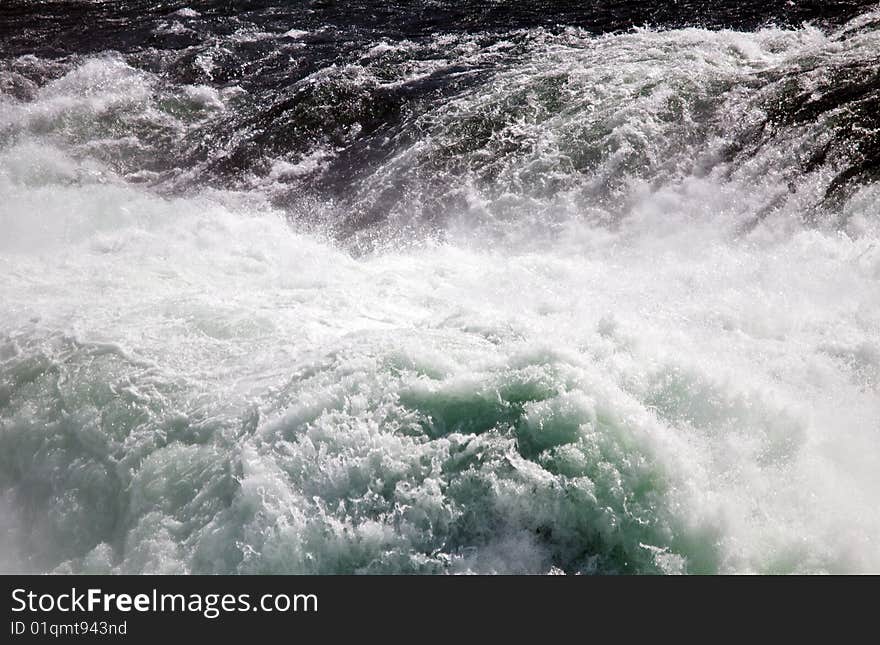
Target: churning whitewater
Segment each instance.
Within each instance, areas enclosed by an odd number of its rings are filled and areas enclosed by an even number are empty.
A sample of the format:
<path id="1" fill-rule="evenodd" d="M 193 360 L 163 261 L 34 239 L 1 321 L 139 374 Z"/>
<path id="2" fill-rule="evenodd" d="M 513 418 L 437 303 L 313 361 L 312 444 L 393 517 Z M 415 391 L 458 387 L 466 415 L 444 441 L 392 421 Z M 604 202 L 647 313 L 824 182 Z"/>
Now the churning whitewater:
<path id="1" fill-rule="evenodd" d="M 829 15 L 809 15 L 764 2 L 700 15 L 663 9 L 647 17 L 625 3 L 537 16 L 522 8 L 389 4 L 353 3 L 349 13 L 320 3 L 200 3 L 134 2 L 108 3 L 13 2 L 0 11 L 0 572 L 153 573 L 709 573 L 880 572 L 880 50 L 880 10 L 867 3 L 829 3 Z"/>

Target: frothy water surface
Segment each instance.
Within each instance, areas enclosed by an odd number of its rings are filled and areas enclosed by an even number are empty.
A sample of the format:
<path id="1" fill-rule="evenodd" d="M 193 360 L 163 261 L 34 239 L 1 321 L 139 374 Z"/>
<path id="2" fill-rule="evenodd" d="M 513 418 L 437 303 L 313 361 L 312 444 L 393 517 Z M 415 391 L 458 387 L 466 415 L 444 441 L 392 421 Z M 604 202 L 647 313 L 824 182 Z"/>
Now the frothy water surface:
<path id="1" fill-rule="evenodd" d="M 208 13 L 171 6 L 153 23 L 130 23 L 146 36 L 95 50 L 28 54 L 11 38 L 0 67 L 0 564 L 4 571 L 199 573 L 604 573 L 877 572 L 880 568 L 880 196 L 876 186 L 879 14 L 804 25 L 735 24 L 740 30 L 691 27 L 597 30 L 586 24 L 524 24 L 400 33 L 326 25 L 269 13 L 219 29 Z"/>

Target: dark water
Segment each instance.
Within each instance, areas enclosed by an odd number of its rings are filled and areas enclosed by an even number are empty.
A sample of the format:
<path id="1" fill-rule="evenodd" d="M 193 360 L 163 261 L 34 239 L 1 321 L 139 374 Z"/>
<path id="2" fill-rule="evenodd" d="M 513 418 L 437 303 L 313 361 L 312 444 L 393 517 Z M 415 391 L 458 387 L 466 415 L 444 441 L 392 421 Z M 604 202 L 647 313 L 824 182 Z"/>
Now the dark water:
<path id="1" fill-rule="evenodd" d="M 198 16 L 183 16 L 183 23 L 196 33 L 185 35 L 154 32 L 175 11 L 189 7 L 186 2 L 153 2 L 149 1 L 95 2 L 73 0 L 62 2 L 40 1 L 13 1 L 5 4 L 2 13 L 7 30 L 3 51 L 8 54 L 66 55 L 72 53 L 93 53 L 108 49 L 131 52 L 147 48 L 178 49 L 195 45 L 208 35 L 223 36 L 245 27 L 268 31 L 285 31 L 293 22 L 304 29 L 332 28 L 341 40 L 348 38 L 419 38 L 438 32 L 502 32 L 514 29 L 580 27 L 598 34 L 645 26 L 668 28 L 692 27 L 754 29 L 764 26 L 794 27 L 808 20 L 824 26 L 841 25 L 873 4 L 859 1 L 801 2 L 780 1 L 723 3 L 706 1 L 634 2 L 538 2 L 532 3 L 500 2 L 296 2 L 282 3 L 267 1 L 198 3 Z"/>
<path id="2" fill-rule="evenodd" d="M 618 33 L 641 27 L 668 29 L 687 27 L 752 30 L 767 27 L 797 27 L 806 21 L 833 30 L 873 5 L 868 2 L 665 2 L 550 2 L 524 7 L 505 2 L 405 2 L 201 3 L 196 16 L 186 13 L 186 3 L 124 2 L 13 2 L 0 9 L 5 29 L 0 52 L 7 61 L 26 54 L 57 61 L 109 52 L 121 53 L 129 64 L 158 75 L 168 85 L 194 84 L 243 90 L 232 112 L 188 130 L 182 142 L 156 130 L 147 135 L 150 154 L 116 161 L 121 170 L 158 172 L 166 191 L 210 183 L 222 187 L 268 173 L 272 159 L 297 153 L 305 155 L 322 146 L 335 149 L 324 168 L 286 190 L 276 190 L 273 199 L 282 208 L 299 199 L 304 190 L 350 202 L 352 183 L 366 182 L 382 162 L 423 135 L 417 118 L 528 55 L 536 34 L 553 35 L 575 27 L 592 34 Z M 777 121 L 786 125 L 810 122 L 841 108 L 849 113 L 831 141 L 813 150 L 803 164 L 808 171 L 845 149 L 846 165 L 827 189 L 830 198 L 850 183 L 874 179 L 878 169 L 877 115 L 880 111 L 876 61 L 847 61 L 840 71 L 821 81 L 817 95 L 806 96 L 797 83 L 807 69 L 792 70 L 787 89 L 767 101 L 768 118 L 740 135 L 730 154 L 759 145 Z M 343 236 L 381 221 L 400 200 L 405 187 L 395 186 L 367 203 L 348 204 L 338 226 Z M 11 94 L 25 98 L 31 90 L 68 66 L 23 68 L 19 63 L 20 76 L 4 79 Z M 440 33 L 487 48 L 505 43 L 496 56 L 461 57 L 449 43 L 435 40 Z M 363 53 L 376 43 L 415 43 L 404 53 L 388 52 L 366 60 Z M 454 57 L 426 74 L 405 78 L 413 63 L 436 61 L 450 52 Z M 351 83 L 343 71 L 346 66 L 363 66 L 376 76 L 373 83 Z M 442 199 L 424 215 L 433 221 L 455 206 Z M 292 29 L 308 32 L 296 37 L 284 36 Z M 473 149 L 483 143 L 479 139 L 464 145 Z M 477 127 L 485 132 L 494 125 L 485 123 Z M 443 186 L 430 188 L 435 192 L 449 192 Z M 772 71 L 765 80 L 779 80 Z"/>
<path id="3" fill-rule="evenodd" d="M 880 420 L 880 12 L 869 2 L 12 2 L 0 9 L 0 569 L 76 572 L 548 573 L 861 572 L 879 570 Z"/>

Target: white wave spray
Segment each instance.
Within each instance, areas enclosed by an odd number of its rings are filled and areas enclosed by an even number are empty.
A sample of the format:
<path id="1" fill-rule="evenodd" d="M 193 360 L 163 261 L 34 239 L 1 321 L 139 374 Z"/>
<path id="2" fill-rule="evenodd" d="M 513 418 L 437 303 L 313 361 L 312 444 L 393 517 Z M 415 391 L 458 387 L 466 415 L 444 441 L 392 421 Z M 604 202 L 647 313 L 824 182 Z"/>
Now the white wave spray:
<path id="1" fill-rule="evenodd" d="M 879 44 L 871 30 L 844 41 L 807 27 L 799 30 L 639 32 L 595 38 L 579 32 L 531 35 L 530 54 L 418 121 L 423 137 L 380 166 L 357 190 L 368 207 L 392 181 L 413 174 L 411 191 L 376 233 L 380 250 L 356 255 L 326 235 L 300 229 L 264 200 L 269 174 L 256 190 L 191 189 L 186 195 L 161 196 L 121 166 L 157 136 L 176 137 L 233 99 L 206 87 L 176 89 L 174 111 L 158 99 L 157 79 L 113 57 L 85 58 L 25 101 L 5 96 L 0 107 L 0 461 L 0 565 L 6 570 L 94 572 L 859 572 L 880 570 L 880 228 L 878 189 L 869 183 L 850 196 L 832 221 L 805 221 L 805 214 L 834 176 L 830 169 L 793 175 L 797 151 L 816 133 L 795 125 L 743 164 L 723 159 L 727 133 L 760 118 L 757 75 L 814 60 L 864 56 Z M 450 188 L 467 206 L 444 216 L 443 234 L 406 241 L 435 181 L 463 165 L 468 179 Z M 461 127 L 477 114 L 501 122 L 482 138 Z M 333 206 L 304 199 L 316 221 Z M 479 139 L 473 150 L 455 137 Z"/>

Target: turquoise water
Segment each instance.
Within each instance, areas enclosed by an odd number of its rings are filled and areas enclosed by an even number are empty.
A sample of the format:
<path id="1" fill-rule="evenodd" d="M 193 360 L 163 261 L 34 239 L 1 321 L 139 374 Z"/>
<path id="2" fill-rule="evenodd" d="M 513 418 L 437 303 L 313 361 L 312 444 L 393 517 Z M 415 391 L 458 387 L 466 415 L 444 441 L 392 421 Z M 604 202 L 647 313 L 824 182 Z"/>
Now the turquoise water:
<path id="1" fill-rule="evenodd" d="M 484 81 L 411 118 L 414 138 L 352 185 L 352 213 L 367 212 L 395 181 L 409 186 L 380 223 L 341 240 L 330 225 L 341 205 L 304 195 L 285 210 L 271 199 L 283 179 L 307 174 L 337 153 L 330 147 L 276 160 L 242 184 L 161 191 L 136 172 L 160 132 L 172 139 L 235 107 L 236 91 L 195 85 L 180 89 L 112 54 L 70 59 L 26 99 L 3 95 L 0 106 L 0 569 L 8 571 L 152 573 L 711 573 L 863 572 L 880 570 L 880 230 L 877 187 L 866 181 L 832 206 L 821 200 L 839 168 L 831 163 L 803 172 L 798 156 L 835 127 L 838 111 L 810 123 L 776 123 L 773 138 L 746 157 L 730 156 L 734 135 L 767 117 L 765 97 L 791 94 L 789 71 L 797 69 L 802 92 L 821 85 L 838 66 L 872 59 L 879 43 L 875 28 L 831 33 L 807 26 L 799 29 L 638 31 L 606 36 L 536 31 Z M 505 47 L 463 40 L 455 54 L 485 63 Z M 440 223 L 426 213 L 437 196 L 457 199 Z M 349 82 L 377 83 L 366 65 Z"/>

